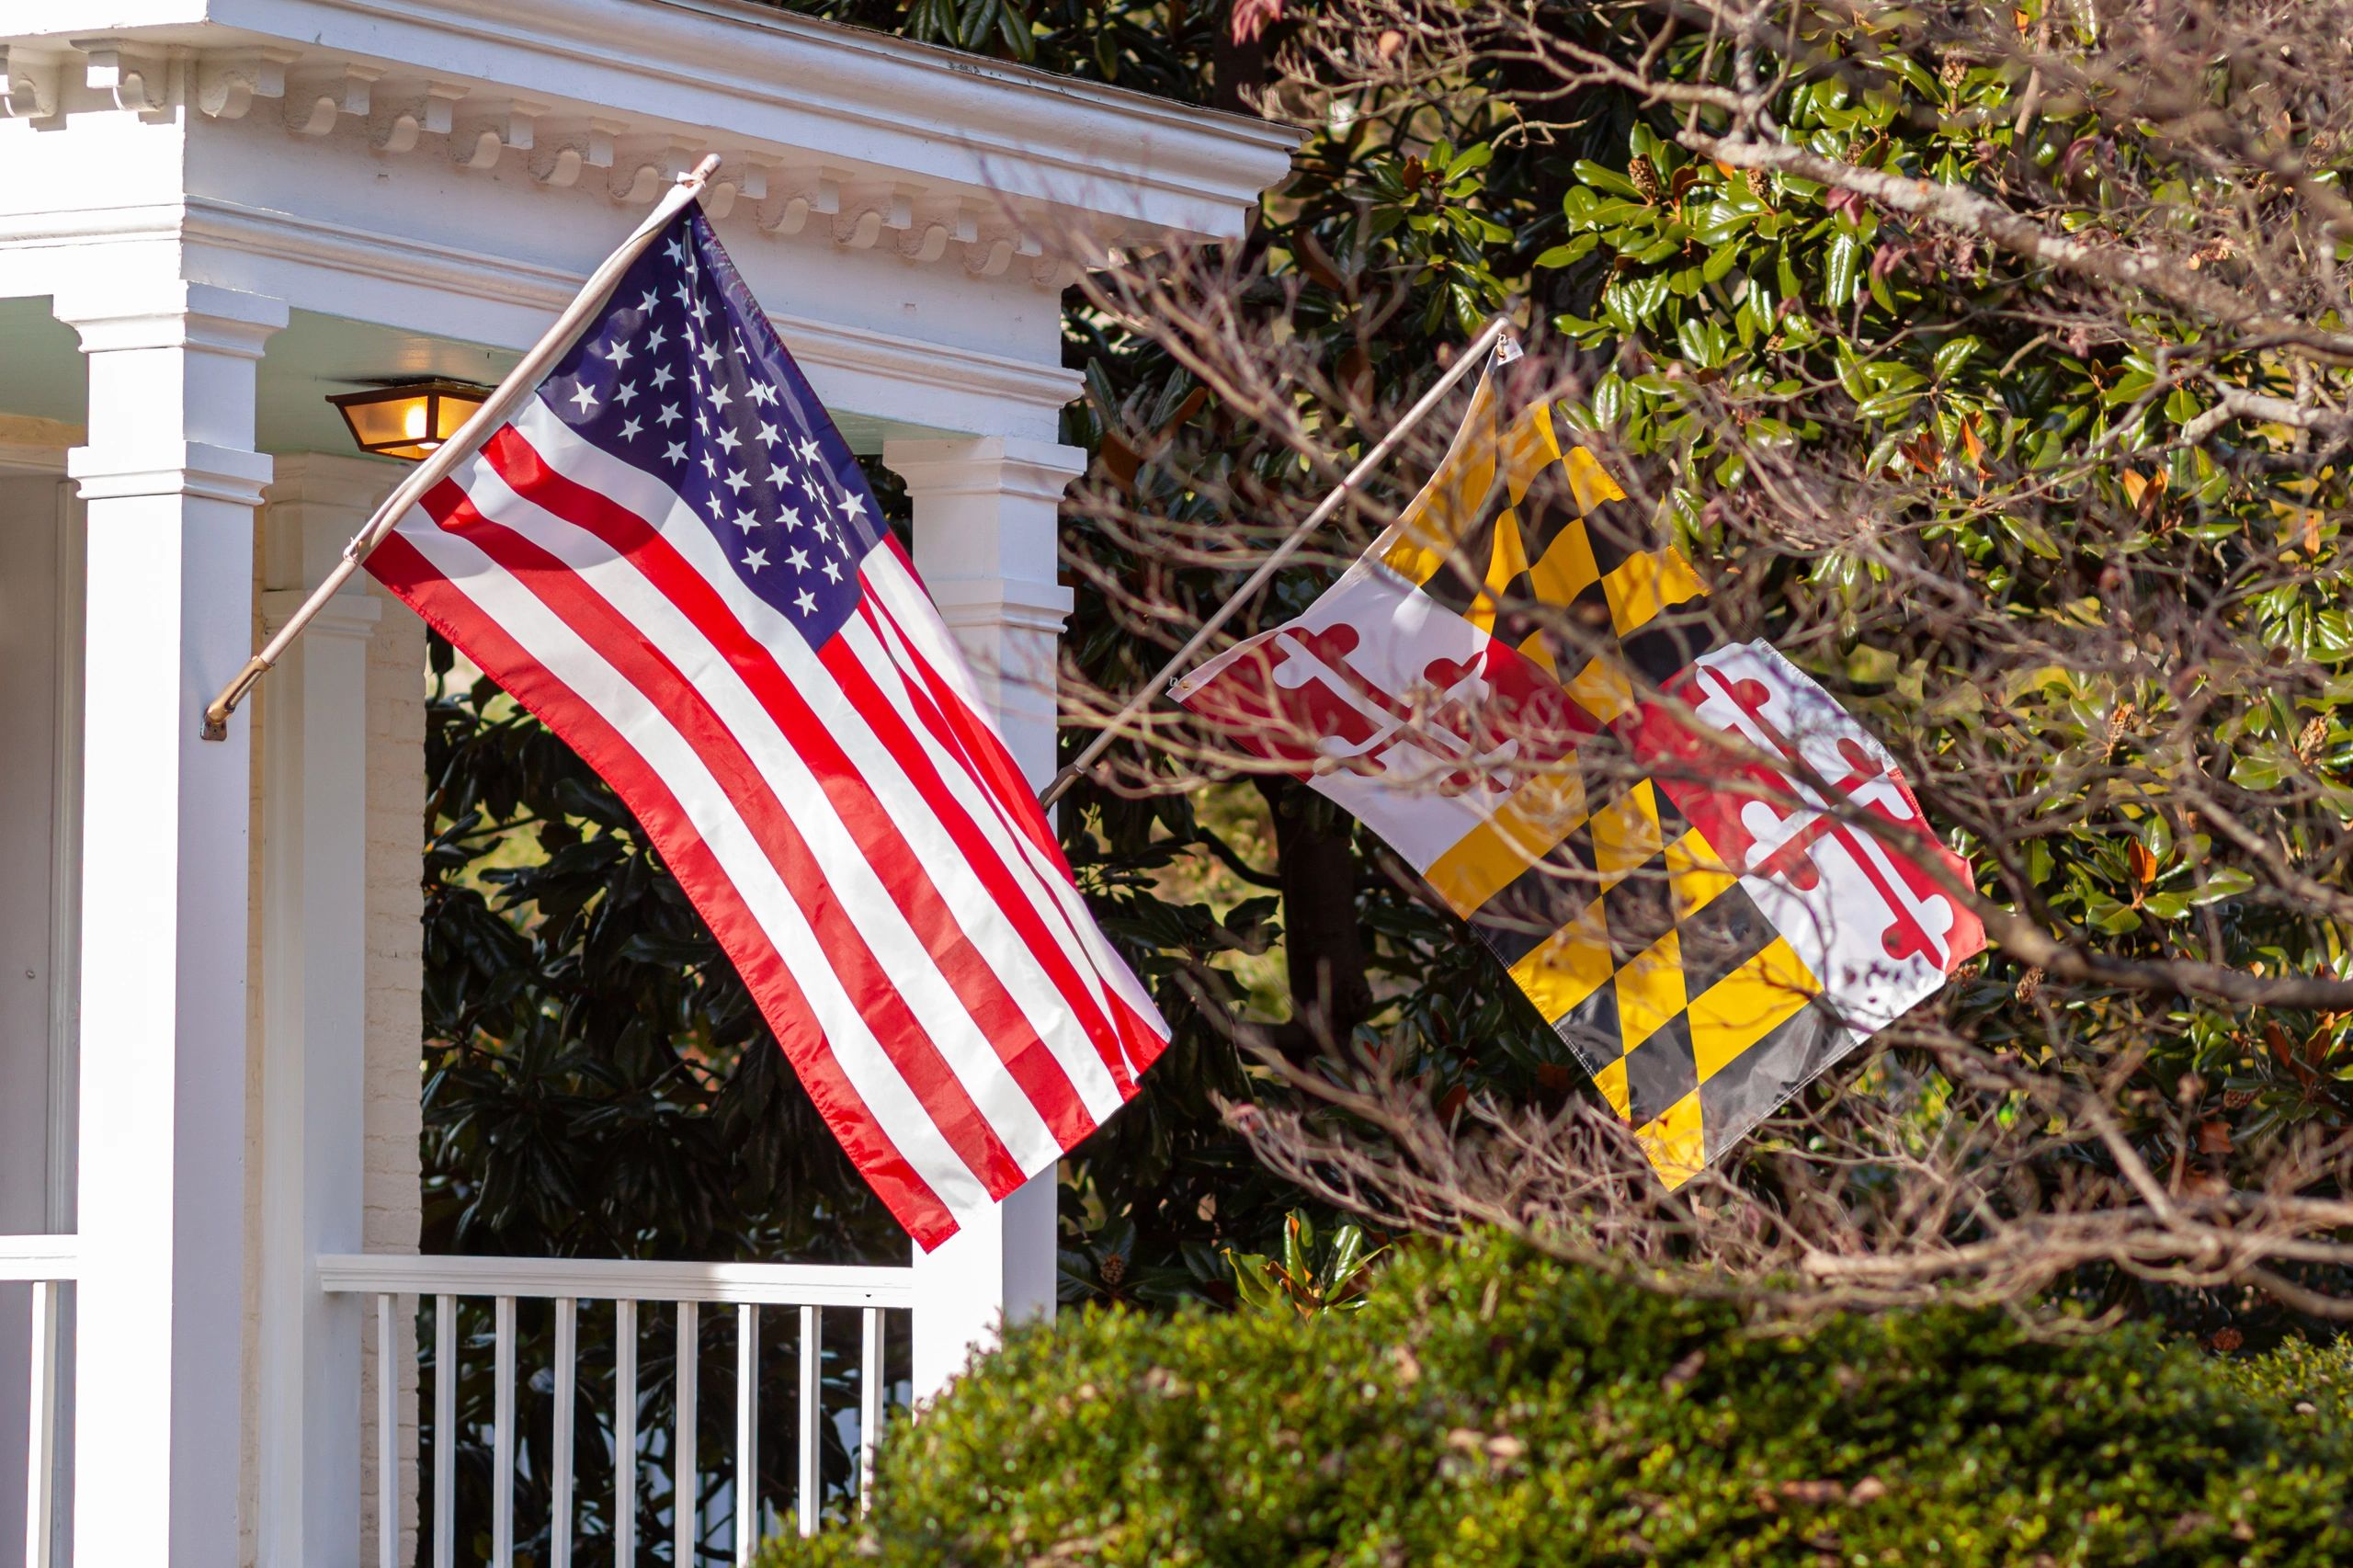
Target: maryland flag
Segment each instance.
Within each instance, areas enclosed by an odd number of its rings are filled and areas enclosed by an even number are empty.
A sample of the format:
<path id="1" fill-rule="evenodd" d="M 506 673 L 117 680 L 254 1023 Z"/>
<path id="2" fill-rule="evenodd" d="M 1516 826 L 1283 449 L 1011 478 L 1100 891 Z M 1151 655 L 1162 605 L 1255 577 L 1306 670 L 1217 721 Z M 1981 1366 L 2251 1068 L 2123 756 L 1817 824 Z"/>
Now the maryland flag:
<path id="1" fill-rule="evenodd" d="M 1893 759 L 1818 686 L 1763 642 L 1730 643 L 1715 634 L 1703 585 L 1688 560 L 1632 517 L 1623 492 L 1586 448 L 1562 448 L 1547 403 L 1511 395 L 1515 372 L 1499 354 L 1439 469 L 1399 519 L 1302 617 L 1230 649 L 1177 683 L 1171 695 L 1247 748 L 1282 764 L 1378 832 L 1477 935 L 1588 1071 L 1670 1188 L 1688 1179 L 1829 1065 L 1925 997 L 1984 945 L 1982 926 L 1929 869 L 1966 884 L 1965 866 L 1938 842 Z"/>

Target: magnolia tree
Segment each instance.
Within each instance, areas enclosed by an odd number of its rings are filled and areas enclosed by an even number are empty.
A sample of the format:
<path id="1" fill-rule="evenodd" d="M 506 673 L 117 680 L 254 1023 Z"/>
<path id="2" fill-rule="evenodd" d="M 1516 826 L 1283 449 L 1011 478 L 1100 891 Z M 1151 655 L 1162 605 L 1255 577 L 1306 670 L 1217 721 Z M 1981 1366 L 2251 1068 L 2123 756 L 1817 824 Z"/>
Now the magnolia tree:
<path id="1" fill-rule="evenodd" d="M 2189 1288 L 2326 1318 L 2350 1317 L 2353 1017 L 2353 620 L 2341 572 L 2353 410 L 2352 216 L 2339 177 L 2353 156 L 2353 3 L 2053 0 L 1996 5 L 1255 2 L 1228 18 L 1264 72 L 1263 108 L 1302 125 L 1301 175 L 1247 245 L 1219 255 L 1155 252 L 1093 275 L 1082 335 L 1097 444 L 1068 563 L 1089 590 L 1063 687 L 1074 732 L 1119 722 L 1121 737 L 1065 809 L 1100 849 L 1097 890 L 1148 939 L 1180 1022 L 1238 1040 L 1255 1065 L 1224 1094 L 1232 1124 L 1272 1169 L 1387 1230 L 1499 1225 L 1558 1254 L 1701 1290 L 1758 1291 L 1802 1305 Z M 1722 636 L 1768 639 L 1882 740 L 1966 869 L 1989 953 L 1830 1071 L 1729 1156 L 1671 1193 L 1563 1047 L 1395 857 L 1266 757 L 1266 741 L 1161 708 L 1120 717 L 1132 692 L 1495 312 L 1516 322 L 1544 394 L 1628 490 L 1627 518 L 1683 548 Z M 1389 520 L 1443 451 L 1458 397 L 1245 609 L 1237 633 L 1296 615 Z M 1222 924 L 1145 919 L 1154 844 L 1201 846 L 1232 881 Z M 1573 646 L 1594 630 L 1535 603 L 1514 608 Z M 1585 778 L 1634 765 L 1593 743 L 1574 761 Z M 1235 962 L 1281 934 L 1279 981 Z"/>

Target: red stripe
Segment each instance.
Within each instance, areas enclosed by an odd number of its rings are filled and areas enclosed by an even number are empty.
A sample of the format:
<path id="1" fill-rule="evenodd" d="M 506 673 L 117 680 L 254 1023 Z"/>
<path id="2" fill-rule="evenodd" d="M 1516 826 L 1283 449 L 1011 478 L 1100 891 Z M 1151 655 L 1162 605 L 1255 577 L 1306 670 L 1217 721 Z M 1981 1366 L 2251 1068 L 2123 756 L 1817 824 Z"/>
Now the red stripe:
<path id="1" fill-rule="evenodd" d="M 420 503 L 444 529 L 478 546 L 598 653 L 674 726 L 712 774 L 811 926 L 824 955 L 881 1045 L 956 1152 L 995 1198 L 1018 1187 L 1027 1176 L 920 1023 L 857 923 L 833 896 L 826 877 L 765 775 L 705 698 L 634 623 L 597 593 L 563 561 L 514 530 L 483 517 L 454 483 L 444 482 Z"/>
<path id="2" fill-rule="evenodd" d="M 1036 791 L 993 728 L 976 716 L 953 685 L 934 669 L 915 640 L 907 636 L 889 607 L 871 592 L 865 598 L 892 625 L 938 705 L 950 720 L 968 767 L 1014 823 L 1070 878 L 1068 864 L 1037 802 Z M 913 580 L 913 564 L 894 535 L 886 534 L 881 543 Z"/>
<path id="3" fill-rule="evenodd" d="M 1109 1073 L 1121 1101 L 1133 1097 L 1134 1085 L 1120 1049 L 1118 1017 L 1104 1006 L 1113 988 L 1098 976 L 1100 994 L 1086 985 L 1049 922 L 1067 933 L 1072 930 L 1050 888 L 1045 890 L 1045 915 L 1014 884 L 1017 878 L 1042 884 L 1048 875 L 1032 867 L 1014 868 L 996 858 L 975 819 L 948 793 L 938 767 L 924 749 L 907 715 L 910 710 L 951 758 L 964 760 L 920 695 L 908 688 L 904 710 L 876 681 L 874 674 L 840 636 L 819 651 L 820 659 L 868 722 L 870 730 L 927 800 L 935 798 L 944 824 L 954 813 L 952 829 L 969 854 L 989 856 L 995 868 L 991 881 L 1006 885 L 998 900 L 1084 1027 L 1087 1040 Z M 1003 826 L 1005 812 L 983 786 L 980 792 Z M 1087 949 L 1073 932 L 1069 949 L 1084 955 Z M 873 630 L 863 605 L 858 614 Z M 904 682 L 904 672 L 894 656 L 892 662 Z"/>
<path id="4" fill-rule="evenodd" d="M 914 713 L 939 746 L 971 765 L 972 759 L 961 739 L 977 730 L 995 740 L 987 726 L 972 713 L 951 684 L 930 667 L 874 593 L 868 592 L 858 612 L 889 656 L 904 685 L 906 710 Z M 1112 1034 L 1108 1039 L 1090 1031 L 1090 1038 L 1125 1098 L 1132 1097 L 1135 1070 L 1157 1057 L 1166 1042 L 1165 1037 L 1120 996 L 1107 977 L 1103 989 L 1113 1005 L 1108 1016 Z M 1051 864 L 1074 891 L 1075 881 L 1044 823 L 1043 812 L 1025 786 L 1010 806 L 993 791 L 983 790 L 1001 822 L 1012 831 L 1041 846 Z M 1057 917 L 1081 952 L 1087 947 L 1074 918 L 1057 908 Z M 842 657 L 870 679 L 871 675 L 843 648 Z M 828 668 L 836 667 L 828 649 Z"/>
<path id="5" fill-rule="evenodd" d="M 838 1064 L 811 1008 L 775 949 L 668 788 L 609 722 L 536 661 L 395 531 L 367 558 L 369 573 L 537 717 L 616 789 L 737 971 L 824 1119 L 881 1199 L 920 1244 L 929 1250 L 956 1232 L 956 1219 L 884 1132 Z"/>
<path id="6" fill-rule="evenodd" d="M 485 453 L 503 479 L 521 495 L 623 554 L 723 654 L 815 775 L 872 867 L 919 932 L 938 935 L 932 945 L 962 996 L 969 979 L 988 999 L 973 1009 L 990 1040 L 1066 1150 L 1090 1133 L 1096 1125 L 1067 1077 L 979 950 L 972 946 L 905 844 L 890 811 L 828 731 L 801 689 L 735 617 L 717 590 L 646 520 L 546 462 L 521 435 L 503 430 Z M 1117 1028 L 1058 946 L 1008 869 L 853 658 L 854 681 L 846 678 L 836 640 L 818 655 L 842 688 L 842 695 L 897 763 L 1048 980 L 1101 1054 Z M 1112 1076 L 1123 1100 L 1133 1093 L 1121 1063 Z"/>

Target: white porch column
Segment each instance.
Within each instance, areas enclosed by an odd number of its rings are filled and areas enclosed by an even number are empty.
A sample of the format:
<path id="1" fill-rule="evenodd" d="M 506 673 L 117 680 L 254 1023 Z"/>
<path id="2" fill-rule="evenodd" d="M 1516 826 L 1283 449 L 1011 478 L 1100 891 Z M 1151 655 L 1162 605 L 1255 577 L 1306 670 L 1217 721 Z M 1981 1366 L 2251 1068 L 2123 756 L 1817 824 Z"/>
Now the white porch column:
<path id="1" fill-rule="evenodd" d="M 317 1291 L 313 1268 L 319 1254 L 363 1251 L 367 910 L 367 653 L 381 605 L 356 578 L 330 601 L 260 688 L 256 721 L 262 748 L 262 1080 L 257 1557 L 264 1568 L 356 1568 L 362 1559 L 362 1301 Z M 279 459 L 267 500 L 262 611 L 266 635 L 285 623 L 400 475 L 380 462 L 307 455 Z"/>
<path id="2" fill-rule="evenodd" d="M 282 301 L 174 278 L 114 273 L 59 291 L 55 314 L 78 329 L 88 367 L 88 443 L 68 460 L 86 505 L 87 541 L 78 1210 L 84 1272 L 78 1297 L 74 1530 L 77 1562 L 228 1565 L 237 1557 L 246 1062 L 248 750 L 242 724 L 222 744 L 199 739 L 199 707 L 250 653 L 254 513 L 271 464 L 254 449 L 256 364 L 267 337 L 289 319 Z"/>
<path id="3" fill-rule="evenodd" d="M 919 573 L 974 668 L 1014 756 L 1034 784 L 1042 787 L 1055 770 L 1057 642 L 1074 597 L 1058 581 L 1058 508 L 1065 487 L 1085 467 L 1084 452 L 1048 442 L 995 437 L 887 441 L 881 460 L 906 480 L 913 501 L 915 555 Z M 928 1398 L 965 1366 L 974 1349 L 993 1344 L 1001 1324 L 1053 1313 L 1056 1273 L 1056 1177 L 1049 1171 L 1033 1179 L 985 1219 L 973 1221 L 935 1253 L 916 1256 L 919 1298 L 915 1314 L 913 1382 L 917 1400 Z"/>

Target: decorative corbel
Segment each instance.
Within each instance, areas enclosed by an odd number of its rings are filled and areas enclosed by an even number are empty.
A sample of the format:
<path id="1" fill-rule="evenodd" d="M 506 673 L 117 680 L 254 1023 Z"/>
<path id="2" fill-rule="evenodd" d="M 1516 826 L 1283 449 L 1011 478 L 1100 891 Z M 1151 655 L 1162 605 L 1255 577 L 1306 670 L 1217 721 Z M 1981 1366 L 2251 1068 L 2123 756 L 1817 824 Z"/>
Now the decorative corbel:
<path id="1" fill-rule="evenodd" d="M 455 105 L 470 91 L 465 84 L 426 80 L 421 83 L 389 84 L 373 97 L 369 118 L 370 143 L 378 152 L 397 154 L 413 151 L 423 134 L 447 135 L 453 128 Z"/>
<path id="2" fill-rule="evenodd" d="M 550 120 L 534 126 L 536 144 L 529 166 L 531 177 L 542 186 L 567 189 L 578 183 L 584 169 L 610 170 L 616 159 L 616 139 L 626 128 L 625 122 L 599 118 L 584 120 Z"/>
<path id="3" fill-rule="evenodd" d="M 996 278 L 1008 271 L 1019 236 L 1010 230 L 993 232 L 984 238 L 976 238 L 965 246 L 965 265 L 968 272 L 978 278 Z"/>
<path id="4" fill-rule="evenodd" d="M 762 203 L 755 222 L 765 233 L 788 235 L 800 233 L 813 214 L 830 218 L 840 211 L 842 199 L 842 172 L 822 166 L 782 175 L 774 183 L 779 194 Z"/>
<path id="5" fill-rule="evenodd" d="M 976 277 L 994 278 L 1006 275 L 1017 260 L 1027 272 L 1045 254 L 1041 237 L 1050 216 L 1046 208 L 1000 199 L 995 208 L 999 222 L 989 224 L 986 233 L 965 246 L 966 269 Z"/>
<path id="6" fill-rule="evenodd" d="M 656 136 L 631 138 L 616 146 L 616 157 L 608 180 L 609 194 L 617 200 L 626 204 L 645 205 L 653 203 L 699 159 L 700 149 L 694 142 L 676 136 Z"/>
<path id="7" fill-rule="evenodd" d="M 316 71 L 302 70 L 289 75 L 282 109 L 288 130 L 301 135 L 325 136 L 334 131 L 340 117 L 367 118 L 369 114 L 373 85 L 384 74 L 378 68 L 343 62 Z"/>
<path id="8" fill-rule="evenodd" d="M 61 114 L 61 72 L 58 58 L 0 43 L 0 118 L 19 118 L 37 122 L 56 123 Z"/>
<path id="9" fill-rule="evenodd" d="M 217 119 L 239 119 L 246 117 L 256 98 L 282 98 L 286 92 L 286 68 L 301 57 L 298 51 L 264 46 L 256 49 L 206 52 L 198 58 L 196 75 L 198 106 L 203 114 Z"/>
<path id="10" fill-rule="evenodd" d="M 972 244 L 979 236 L 978 210 L 967 200 L 959 199 L 927 204 L 926 210 L 897 240 L 900 254 L 910 260 L 926 264 L 939 259 L 952 244 L 961 246 Z"/>
<path id="11" fill-rule="evenodd" d="M 118 108 L 148 117 L 161 113 L 167 106 L 167 57 L 121 39 L 85 39 L 73 41 L 85 55 L 85 80 L 87 86 L 110 97 Z"/>
<path id="12" fill-rule="evenodd" d="M 550 106 L 525 99 L 515 99 L 486 112 L 460 119 L 451 130 L 449 145 L 452 161 L 461 168 L 486 170 L 495 167 L 507 149 L 529 153 L 534 147 L 536 124 Z"/>
<path id="13" fill-rule="evenodd" d="M 898 236 L 913 226 L 914 192 L 909 187 L 866 184 L 852 187 L 833 223 L 835 243 L 855 251 L 874 247 L 885 231 Z"/>
<path id="14" fill-rule="evenodd" d="M 1120 236 L 1118 229 L 1102 230 L 1065 222 L 1057 232 L 1061 244 L 1049 255 L 1042 243 L 1040 229 L 1032 228 L 1020 253 L 1030 257 L 1029 275 L 1033 283 L 1058 292 L 1077 280 L 1085 272 L 1110 266 L 1116 256 L 1111 245 Z"/>
<path id="15" fill-rule="evenodd" d="M 767 199 L 769 174 L 776 166 L 775 160 L 746 153 L 725 153 L 720 168 L 704 186 L 700 202 L 708 217 L 715 222 L 722 220 L 730 213 L 739 197 L 756 205 Z"/>

